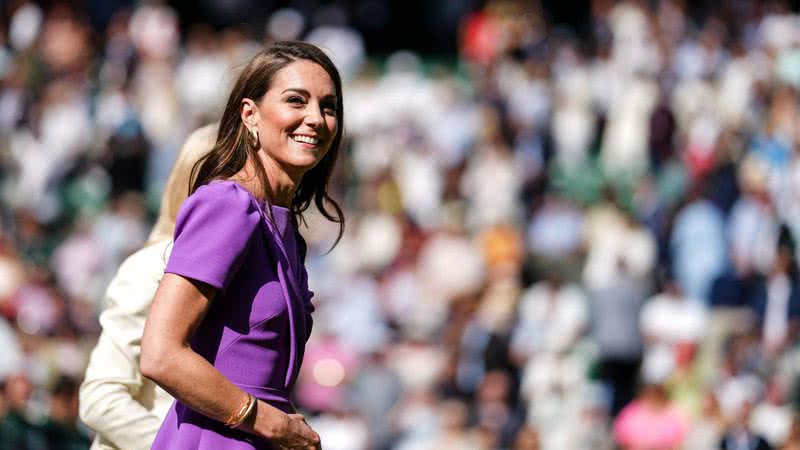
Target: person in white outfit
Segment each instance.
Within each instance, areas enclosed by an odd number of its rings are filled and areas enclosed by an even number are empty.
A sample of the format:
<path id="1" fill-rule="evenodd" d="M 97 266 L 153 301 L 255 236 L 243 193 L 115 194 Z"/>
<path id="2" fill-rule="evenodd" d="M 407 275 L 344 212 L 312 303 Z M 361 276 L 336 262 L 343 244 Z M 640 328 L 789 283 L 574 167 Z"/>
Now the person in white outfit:
<path id="1" fill-rule="evenodd" d="M 190 173 L 196 161 L 212 147 L 217 129 L 217 125 L 209 125 L 193 132 L 182 148 L 165 187 L 158 219 L 144 247 L 127 258 L 121 265 L 106 291 L 104 309 L 99 318 L 102 329 L 97 345 L 92 351 L 84 380 L 80 388 L 80 418 L 98 434 L 90 450 L 142 450 L 149 449 L 173 400 L 171 396 L 152 381 L 142 376 L 139 366 L 140 346 L 146 317 L 163 274 L 170 252 L 177 213 L 189 190 Z"/>

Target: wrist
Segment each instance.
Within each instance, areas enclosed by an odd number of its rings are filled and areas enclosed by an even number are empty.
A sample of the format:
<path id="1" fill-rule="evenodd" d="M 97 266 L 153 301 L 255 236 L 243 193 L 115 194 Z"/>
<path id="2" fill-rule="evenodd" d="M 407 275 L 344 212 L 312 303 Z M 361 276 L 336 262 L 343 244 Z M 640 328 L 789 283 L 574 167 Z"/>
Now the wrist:
<path id="1" fill-rule="evenodd" d="M 276 408 L 260 400 L 257 400 L 253 413 L 247 422 L 252 422 L 255 433 L 268 439 L 273 439 L 284 435 L 289 424 L 288 415 Z"/>

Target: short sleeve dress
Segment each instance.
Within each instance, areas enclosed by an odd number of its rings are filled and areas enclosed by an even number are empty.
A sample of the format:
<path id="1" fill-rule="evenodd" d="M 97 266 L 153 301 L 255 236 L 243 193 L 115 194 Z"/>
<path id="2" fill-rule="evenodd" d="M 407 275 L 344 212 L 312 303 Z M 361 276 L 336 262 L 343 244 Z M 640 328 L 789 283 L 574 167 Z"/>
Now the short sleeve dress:
<path id="1" fill-rule="evenodd" d="M 191 340 L 191 347 L 241 389 L 285 412 L 293 411 L 289 397 L 302 361 L 305 345 L 311 330 L 313 308 L 304 265 L 305 246 L 289 209 L 271 205 L 272 220 L 266 214 L 265 207 L 242 186 L 232 181 L 215 181 L 201 187 L 182 204 L 177 218 L 173 248 L 165 272 L 208 283 L 219 290 Z M 233 430 L 176 401 L 171 408 L 154 441 L 151 449 L 249 450 L 272 449 L 268 441 L 238 430 Z"/>

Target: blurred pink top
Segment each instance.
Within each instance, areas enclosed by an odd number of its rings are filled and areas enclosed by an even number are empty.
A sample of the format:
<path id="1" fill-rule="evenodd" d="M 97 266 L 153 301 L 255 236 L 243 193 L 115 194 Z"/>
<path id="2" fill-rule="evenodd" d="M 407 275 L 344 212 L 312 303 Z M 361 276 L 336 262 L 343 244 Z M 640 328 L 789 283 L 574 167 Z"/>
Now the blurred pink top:
<path id="1" fill-rule="evenodd" d="M 668 450 L 676 448 L 681 444 L 688 430 L 688 422 L 681 412 L 672 405 L 659 410 L 653 409 L 640 400 L 635 400 L 623 409 L 616 420 L 614 426 L 614 434 L 616 441 L 628 450 Z"/>

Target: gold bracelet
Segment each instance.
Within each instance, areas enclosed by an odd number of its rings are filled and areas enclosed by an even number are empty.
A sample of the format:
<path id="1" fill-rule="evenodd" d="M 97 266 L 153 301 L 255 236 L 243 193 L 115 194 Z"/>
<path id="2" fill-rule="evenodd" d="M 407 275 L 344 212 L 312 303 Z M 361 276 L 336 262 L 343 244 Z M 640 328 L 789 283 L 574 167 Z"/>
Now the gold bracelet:
<path id="1" fill-rule="evenodd" d="M 247 399 L 237 411 L 232 413 L 231 414 L 224 422 L 225 426 L 230 426 L 230 424 L 234 422 L 236 418 L 240 415 L 242 410 L 246 407 L 247 402 L 249 402 L 249 393 Z"/>
<path id="2" fill-rule="evenodd" d="M 224 424 L 229 427 L 234 428 L 242 423 L 244 419 L 244 412 L 248 409 L 250 404 L 254 398 L 251 394 L 249 394 L 247 399 L 236 413 L 232 414 L 230 418 Z"/>
<path id="3" fill-rule="evenodd" d="M 252 408 L 252 406 L 255 402 L 255 397 L 248 393 L 248 398 L 244 404 L 240 408 L 237 412 L 233 414 L 225 421 L 225 425 L 229 427 L 234 428 L 240 425 L 244 420 L 246 416 L 245 413 Z"/>
<path id="4" fill-rule="evenodd" d="M 255 409 L 257 403 L 257 399 L 251 395 L 250 397 L 250 401 L 246 409 L 243 413 L 241 417 L 241 421 L 237 424 L 232 426 L 232 428 L 237 428 L 245 422 Z"/>

